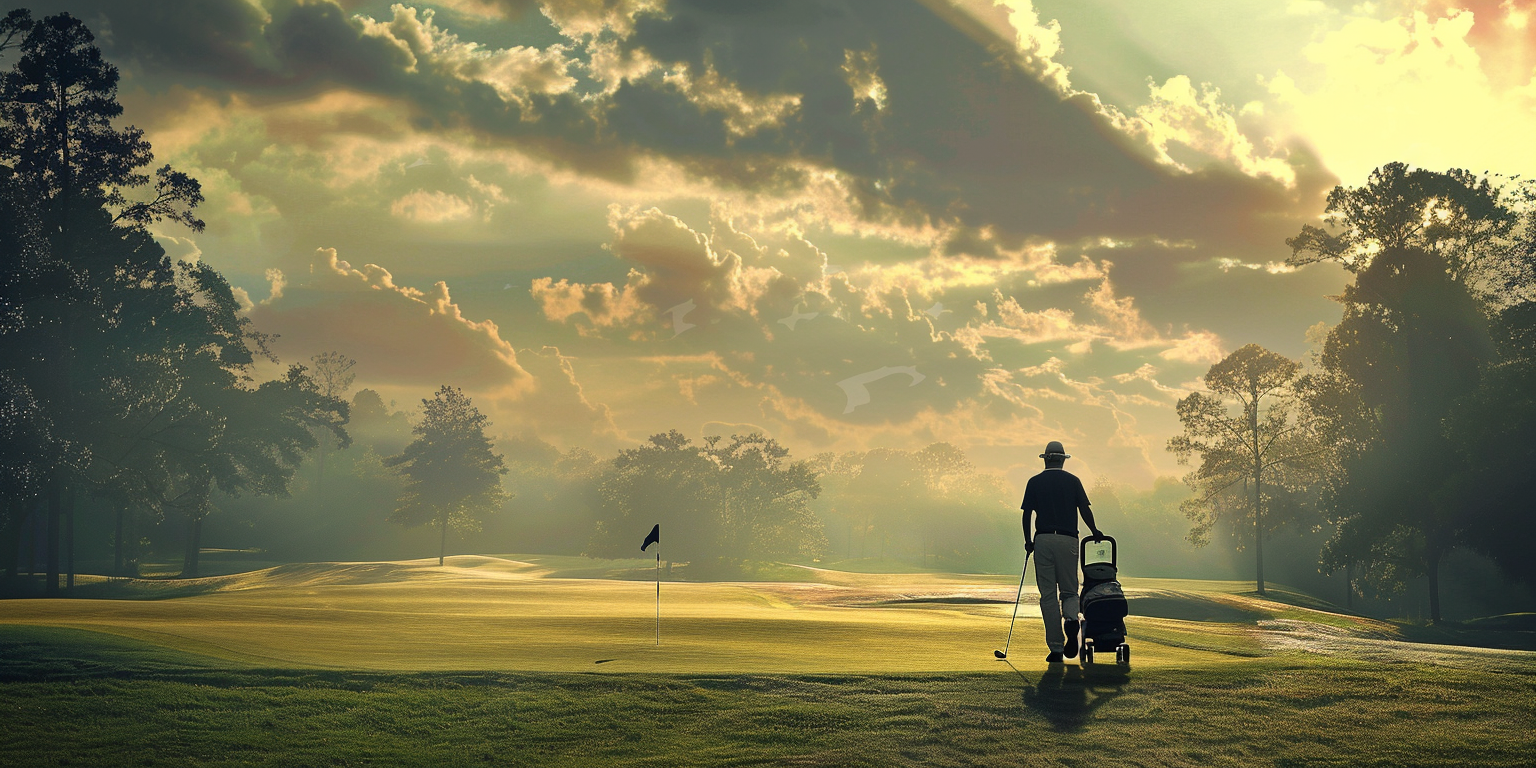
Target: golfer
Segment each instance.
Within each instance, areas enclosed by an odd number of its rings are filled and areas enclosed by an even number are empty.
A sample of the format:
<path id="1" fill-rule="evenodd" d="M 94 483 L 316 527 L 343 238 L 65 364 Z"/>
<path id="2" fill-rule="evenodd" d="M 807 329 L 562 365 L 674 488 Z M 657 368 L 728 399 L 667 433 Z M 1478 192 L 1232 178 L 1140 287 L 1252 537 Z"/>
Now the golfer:
<path id="1" fill-rule="evenodd" d="M 1078 513 L 1096 537 L 1100 535 L 1091 512 L 1089 500 L 1080 479 L 1063 469 L 1064 460 L 1070 458 L 1059 441 L 1051 441 L 1040 456 L 1045 462 L 1045 470 L 1028 480 L 1022 504 L 1026 551 L 1034 554 L 1040 605 L 1049 653 L 1047 661 L 1055 664 L 1077 656 L 1079 645 Z M 1031 529 L 1031 514 L 1035 516 L 1033 535 Z"/>

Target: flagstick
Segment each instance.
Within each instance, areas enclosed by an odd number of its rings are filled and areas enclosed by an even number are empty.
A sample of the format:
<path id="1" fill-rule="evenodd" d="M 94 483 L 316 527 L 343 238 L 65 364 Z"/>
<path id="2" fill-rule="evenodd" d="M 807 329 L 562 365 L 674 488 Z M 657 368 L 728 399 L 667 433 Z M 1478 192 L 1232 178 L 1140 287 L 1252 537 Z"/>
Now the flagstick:
<path id="1" fill-rule="evenodd" d="M 660 590 L 659 575 L 659 540 L 657 546 L 655 571 L 656 577 L 656 645 L 659 646 L 659 594 Z"/>

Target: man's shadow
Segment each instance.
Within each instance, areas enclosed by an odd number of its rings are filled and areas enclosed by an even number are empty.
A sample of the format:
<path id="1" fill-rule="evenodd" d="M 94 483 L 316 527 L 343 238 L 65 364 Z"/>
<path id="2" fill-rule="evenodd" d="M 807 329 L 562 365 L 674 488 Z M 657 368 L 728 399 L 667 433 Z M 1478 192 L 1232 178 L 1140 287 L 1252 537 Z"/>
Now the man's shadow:
<path id="1" fill-rule="evenodd" d="M 1056 731 L 1073 732 L 1083 729 L 1095 711 L 1123 693 L 1129 681 L 1129 666 L 1119 664 L 1096 664 L 1084 666 L 1052 663 L 1040 677 L 1036 686 L 1023 689 L 1023 701 L 1026 707 L 1039 713 L 1047 719 Z M 1014 667 L 1027 682 L 1028 677 Z"/>

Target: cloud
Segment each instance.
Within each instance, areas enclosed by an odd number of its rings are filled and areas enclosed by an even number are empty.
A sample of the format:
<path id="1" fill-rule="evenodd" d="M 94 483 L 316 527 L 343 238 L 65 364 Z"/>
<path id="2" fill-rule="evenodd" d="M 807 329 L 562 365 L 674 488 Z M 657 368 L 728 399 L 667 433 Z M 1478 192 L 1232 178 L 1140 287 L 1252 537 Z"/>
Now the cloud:
<path id="1" fill-rule="evenodd" d="M 460 197 L 440 191 L 431 191 L 417 190 L 395 200 L 390 207 L 391 215 L 422 223 L 438 223 L 467 220 L 474 215 L 474 206 L 468 201 Z"/>
<path id="2" fill-rule="evenodd" d="M 173 261 L 180 262 L 196 263 L 203 255 L 195 240 L 189 237 L 180 237 L 163 234 L 155 234 L 155 240 L 164 249 L 166 257 Z"/>
<path id="3" fill-rule="evenodd" d="M 1105 261 L 1103 279 L 1082 296 L 1082 305 L 1088 320 L 1080 319 L 1076 310 L 1058 307 L 1027 311 L 1014 296 L 1006 296 L 1000 291 L 994 291 L 992 306 L 982 306 L 982 316 L 998 318 L 980 322 L 974 327 L 973 345 L 990 338 L 1007 338 L 1028 346 L 1068 341 L 1065 349 L 1076 356 L 1091 353 L 1095 344 L 1103 344 L 1117 351 L 1157 349 L 1161 358 L 1193 364 L 1214 362 L 1224 355 L 1220 338 L 1210 331 L 1187 331 L 1178 337 L 1159 330 L 1142 316 L 1132 297 L 1119 295 L 1107 274 L 1111 264 Z"/>
<path id="4" fill-rule="evenodd" d="M 704 111 L 721 113 L 728 136 L 727 144 L 734 143 L 736 139 L 752 135 L 767 127 L 779 126 L 800 107 L 801 96 L 794 94 L 776 94 L 754 95 L 746 93 L 734 83 L 722 77 L 707 59 L 701 73 L 695 74 L 691 67 L 683 66 L 667 72 L 662 81 L 675 88 L 690 101 Z"/>
<path id="5" fill-rule="evenodd" d="M 854 96 L 856 106 L 868 102 L 877 112 L 885 109 L 887 101 L 887 88 L 878 73 L 878 60 L 876 51 L 872 49 L 862 51 L 844 50 L 845 60 L 842 69 L 847 83 Z"/>
<path id="6" fill-rule="evenodd" d="M 647 325 L 661 328 L 663 311 L 686 303 L 699 310 L 689 314 L 688 323 L 719 322 L 721 313 L 742 313 L 755 317 L 759 300 L 774 293 L 786 297 L 800 293 L 800 287 L 775 266 L 757 266 L 773 259 L 748 236 L 733 229 L 728 222 L 717 222 L 711 234 L 693 230 L 684 222 L 655 208 L 643 209 L 615 206 L 610 209 L 609 224 L 614 236 L 606 248 L 630 266 L 627 283 L 619 287 L 611 283 L 580 284 L 546 277 L 534 279 L 530 291 L 548 319 L 563 323 L 580 313 L 595 326 Z"/>
<path id="7" fill-rule="evenodd" d="M 590 398 L 577 378 L 574 359 L 552 346 L 515 351 L 494 322 L 467 318 L 443 281 L 424 291 L 398 284 L 389 270 L 375 264 L 354 267 L 329 247 L 316 250 L 308 270 L 294 276 L 270 270 L 271 296 L 246 310 L 259 330 L 279 334 L 273 349 L 286 361 L 303 361 L 320 352 L 338 351 L 357 360 L 358 386 L 368 386 L 409 403 L 444 384 L 462 387 L 474 398 L 499 435 L 530 431 L 563 447 L 582 446 L 606 451 L 628 442 L 616 425 L 609 407 Z"/>
<path id="8" fill-rule="evenodd" d="M 1230 107 L 1222 102 L 1219 89 L 1207 83 L 1196 89 L 1186 75 L 1176 75 L 1160 85 L 1149 83 L 1152 98 L 1148 104 L 1138 107 L 1135 113 L 1141 122 L 1141 131 L 1163 162 L 1188 171 L 1188 167 L 1170 154 L 1174 144 L 1199 152 L 1200 156 L 1230 162 L 1247 175 L 1269 177 L 1289 186 L 1296 183 L 1296 171 L 1280 156 L 1260 154 L 1251 140 L 1238 127 L 1238 117 Z"/>
<path id="9" fill-rule="evenodd" d="M 499 430 L 505 435 L 528 429 L 566 449 L 577 446 L 607 452 L 628 441 L 616 425 L 609 406 L 591 401 L 577 377 L 574 358 L 562 354 L 558 348 L 547 346 L 540 349 L 520 349 L 519 361 L 532 377 L 532 384 L 509 395 L 494 395 L 490 401 L 497 417 Z"/>
<path id="10" fill-rule="evenodd" d="M 274 347 L 283 358 L 302 360 L 325 351 L 338 350 L 359 361 L 358 377 L 380 383 L 419 387 L 447 384 L 478 390 L 496 390 L 515 394 L 532 383 L 511 345 L 502 339 L 495 322 L 468 320 L 450 296 L 447 284 L 440 281 L 426 291 L 396 284 L 389 270 L 371 263 L 356 269 L 332 248 L 317 248 L 305 274 L 268 273 L 272 281 L 271 298 L 253 307 L 249 314 L 259 330 L 280 335 Z"/>
<path id="11" fill-rule="evenodd" d="M 1213 333 L 1206 331 L 1194 331 L 1174 340 L 1172 346 L 1160 352 L 1159 356 L 1165 359 L 1194 364 L 1214 364 L 1226 356 L 1224 346 L 1219 338 Z"/>
<path id="12" fill-rule="evenodd" d="M 1394 159 L 1433 169 L 1460 168 L 1522 174 L 1536 173 L 1536 145 L 1515 138 L 1536 134 L 1536 82 L 1529 58 L 1530 38 L 1516 6 L 1484 2 L 1467 4 L 1411 3 L 1402 15 L 1379 17 L 1363 6 L 1346 15 L 1302 51 L 1304 63 L 1288 66 L 1263 79 L 1277 107 L 1277 115 L 1310 140 L 1330 166 L 1352 184 L 1361 184 L 1372 169 Z"/>
<path id="13" fill-rule="evenodd" d="M 473 27 L 451 32 L 431 10 L 396 4 L 387 18 L 348 14 L 333 3 L 268 0 L 258 9 L 245 0 L 170 0 L 142 13 L 111 2 L 76 2 L 104 21 L 110 56 L 131 62 L 147 78 L 284 100 L 334 88 L 386 99 L 404 111 L 403 122 L 423 131 L 463 132 L 596 179 L 633 183 L 655 162 L 674 165 L 701 184 L 793 200 L 859 227 L 943 231 L 955 226 L 990 228 L 1009 249 L 1032 237 L 1061 242 L 1104 235 L 1237 242 L 1279 242 L 1316 203 L 1325 182 L 1299 147 L 1262 154 L 1232 129 L 1231 115 L 1217 103 L 1169 80 L 1145 120 L 1120 115 L 1084 92 L 1063 90 L 1067 71 L 1056 64 L 1060 29 L 1020 0 L 1001 7 L 968 1 L 957 11 L 943 0 L 848 6 L 807 0 L 723 12 L 712 3 L 674 0 L 664 10 L 649 2 L 549 2 L 540 7 L 564 42 L 537 46 L 491 46 L 469 39 Z M 1172 142 L 1186 143 L 1217 165 L 1157 163 Z M 516 14 L 528 5 L 478 2 L 479 11 Z M 857 106 L 880 95 L 879 120 Z M 1295 178 L 1291 187 L 1270 177 Z"/>
<path id="14" fill-rule="evenodd" d="M 543 12 L 566 36 L 574 38 L 588 38 L 609 32 L 621 37 L 630 33 L 637 17 L 645 14 L 663 12 L 665 4 L 662 0 L 545 0 L 540 3 Z"/>
<path id="15" fill-rule="evenodd" d="M 391 7 L 393 16 L 387 23 L 359 15 L 362 33 L 391 43 L 409 54 L 411 63 L 404 69 L 412 73 L 428 70 L 467 83 L 489 84 L 503 101 L 512 102 L 525 109 L 533 108 L 532 94 L 557 95 L 570 91 L 577 82 L 568 72 L 573 62 L 562 45 L 553 45 L 542 49 L 528 46 L 513 46 L 501 49 L 488 48 L 477 43 L 463 40 L 433 23 L 435 15 L 431 9 L 421 10 L 397 4 Z"/>
<path id="16" fill-rule="evenodd" d="M 148 128 L 159 152 L 208 183 L 210 228 L 190 246 L 255 290 L 270 269 L 268 299 L 243 300 L 290 360 L 336 348 L 363 361 L 361 377 L 409 402 L 442 382 L 463 385 L 490 408 L 498 429 L 530 429 L 565 445 L 623 445 L 650 431 L 714 423 L 759 426 L 803 448 L 850 450 L 944 439 L 989 453 L 994 464 L 1053 435 L 1092 448 L 1094 466 L 1146 477 L 1171 464 L 1149 449 L 1172 425 L 1172 382 L 1195 378 L 1230 338 L 1249 339 L 1248 315 L 1292 304 L 1306 277 L 1250 268 L 1272 263 L 1333 181 L 1314 156 L 1285 143 L 1265 144 L 1254 127 L 1275 111 L 1234 107 L 1196 78 L 1160 78 L 1145 111 L 1118 112 L 1074 86 L 1058 25 L 1024 1 L 844 3 L 797 0 L 761 3 L 476 0 L 394 5 L 270 0 L 167 0 L 142 6 L 78 1 L 124 74 L 131 120 Z M 889 366 L 921 373 L 868 382 L 871 400 L 851 412 L 838 382 Z M 690 302 L 687 333 L 676 333 L 665 310 Z M 1238 309 L 1220 318 L 1201 311 L 1224 300 Z M 815 313 L 792 330 L 778 319 Z"/>

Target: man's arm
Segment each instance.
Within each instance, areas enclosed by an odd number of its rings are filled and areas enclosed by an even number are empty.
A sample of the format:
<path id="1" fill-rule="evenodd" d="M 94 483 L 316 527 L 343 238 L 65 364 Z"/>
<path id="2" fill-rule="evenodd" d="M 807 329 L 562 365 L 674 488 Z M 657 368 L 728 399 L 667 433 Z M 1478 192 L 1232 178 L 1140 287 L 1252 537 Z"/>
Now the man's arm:
<path id="1" fill-rule="evenodd" d="M 1033 553 L 1034 546 L 1032 538 L 1031 519 L 1034 509 L 1033 499 L 1031 494 L 1033 481 L 1026 485 L 1026 491 L 1021 504 L 1021 509 L 1023 510 L 1022 521 L 1023 530 L 1026 542 L 1026 553 Z"/>
<path id="2" fill-rule="evenodd" d="M 1080 480 L 1077 480 L 1077 504 L 1079 513 L 1096 538 L 1103 535 L 1096 525 L 1090 506 L 1090 502 Z"/>
<path id="3" fill-rule="evenodd" d="M 1097 527 L 1090 507 L 1086 503 L 1079 506 L 1079 511 L 1084 521 L 1096 537 L 1103 536 Z"/>

